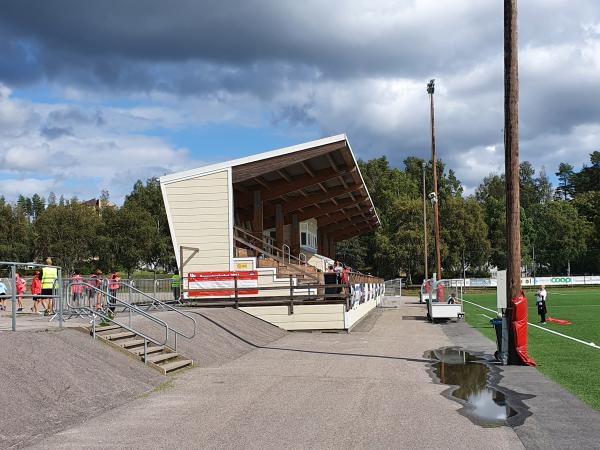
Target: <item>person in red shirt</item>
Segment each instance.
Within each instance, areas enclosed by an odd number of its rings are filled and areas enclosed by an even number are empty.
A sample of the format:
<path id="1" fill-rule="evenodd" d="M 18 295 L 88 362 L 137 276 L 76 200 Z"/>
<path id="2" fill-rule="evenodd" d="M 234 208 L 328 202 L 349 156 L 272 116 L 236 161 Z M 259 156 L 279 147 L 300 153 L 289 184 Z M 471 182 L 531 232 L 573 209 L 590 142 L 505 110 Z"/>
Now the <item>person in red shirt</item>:
<path id="1" fill-rule="evenodd" d="M 43 308 L 46 309 L 45 300 L 35 296 L 41 295 L 41 289 L 42 291 L 41 284 L 40 275 L 39 271 L 36 271 L 33 279 L 31 285 L 31 292 L 33 296 L 33 306 L 30 310 L 38 315 L 38 304 L 41 302 Z"/>
<path id="2" fill-rule="evenodd" d="M 80 306 L 83 299 L 84 287 L 82 283 L 83 279 L 79 271 L 75 271 L 74 275 L 71 278 L 72 283 L 71 286 L 71 292 L 73 300 L 75 306 Z"/>
<path id="3" fill-rule="evenodd" d="M 23 295 L 26 291 L 26 284 L 25 280 L 21 277 L 19 273 L 16 273 L 16 282 L 17 304 L 17 312 L 21 312 L 23 310 L 23 306 L 22 299 Z"/>

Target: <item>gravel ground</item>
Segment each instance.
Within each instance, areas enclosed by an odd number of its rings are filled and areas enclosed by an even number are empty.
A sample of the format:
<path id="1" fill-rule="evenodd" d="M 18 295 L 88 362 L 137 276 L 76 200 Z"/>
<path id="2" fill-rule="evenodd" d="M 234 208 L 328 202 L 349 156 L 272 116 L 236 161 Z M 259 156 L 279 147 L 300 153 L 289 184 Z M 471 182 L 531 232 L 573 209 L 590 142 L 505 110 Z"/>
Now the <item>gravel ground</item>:
<path id="1" fill-rule="evenodd" d="M 76 330 L 69 329 L 46 331 L 0 332 L 0 403 L 2 410 L 0 433 L 0 448 L 19 447 L 84 421 L 105 411 L 124 404 L 153 389 L 166 380 L 159 373 L 97 341 Z"/>

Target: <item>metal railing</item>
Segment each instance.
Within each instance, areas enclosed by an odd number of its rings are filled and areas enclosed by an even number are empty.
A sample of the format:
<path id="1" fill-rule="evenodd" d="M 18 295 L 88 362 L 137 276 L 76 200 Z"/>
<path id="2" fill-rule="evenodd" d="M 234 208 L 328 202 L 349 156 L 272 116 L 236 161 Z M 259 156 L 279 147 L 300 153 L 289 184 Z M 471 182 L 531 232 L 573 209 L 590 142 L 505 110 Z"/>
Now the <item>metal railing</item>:
<path id="1" fill-rule="evenodd" d="M 98 308 L 87 305 L 74 305 L 70 303 L 68 294 L 66 297 L 66 304 L 69 310 L 79 315 L 83 312 L 93 319 L 91 321 L 93 339 L 96 339 L 96 322 L 98 317 L 102 318 L 105 322 L 113 323 L 141 337 L 144 341 L 144 363 L 147 364 L 147 357 L 148 341 L 160 346 L 167 345 L 169 333 L 169 327 L 167 323 L 162 320 L 155 317 L 142 309 L 121 300 L 109 293 L 91 284 L 79 281 L 71 281 L 67 283 L 67 288 L 78 287 L 85 287 L 102 296 L 107 299 L 107 304 L 102 308 Z M 133 312 L 163 327 L 165 331 L 164 341 L 160 341 L 131 326 L 132 312 Z M 129 324 L 127 325 L 116 320 L 111 308 L 116 308 L 117 304 L 125 309 L 129 311 Z"/>
<path id="2" fill-rule="evenodd" d="M 59 266 L 55 266 L 44 264 L 28 263 L 24 263 L 5 261 L 0 261 L 0 266 L 6 266 L 10 267 L 11 273 L 11 280 L 12 290 L 10 298 L 12 302 L 11 325 L 12 332 L 16 330 L 17 297 L 24 298 L 35 297 L 41 299 L 46 298 L 54 303 L 58 299 L 59 312 L 58 310 L 59 326 L 62 327 L 62 303 L 60 300 L 63 294 L 61 283 L 56 281 L 62 279 L 62 268 Z M 53 285 L 53 295 L 17 294 L 16 281 L 17 267 L 34 268 L 41 268 L 48 267 L 57 269 L 57 279 L 54 280 Z M 7 294 L 0 297 L 4 300 L 8 298 Z M 57 305 L 53 304 L 53 308 Z"/>
<path id="3" fill-rule="evenodd" d="M 167 303 L 161 301 L 145 293 L 125 282 L 121 282 L 121 284 L 127 287 L 130 291 L 134 291 L 148 299 L 150 302 L 147 311 L 153 307 L 159 307 L 164 310 L 174 312 L 177 314 L 190 321 L 192 330 L 191 334 L 187 334 L 174 328 L 171 325 L 170 330 L 174 333 L 175 349 L 176 350 L 177 343 L 177 337 L 178 335 L 187 339 L 195 338 L 197 322 L 193 317 Z"/>
<path id="4" fill-rule="evenodd" d="M 294 304 L 344 304 L 347 312 L 355 306 L 380 297 L 385 291 L 384 283 L 360 283 L 350 275 L 347 283 L 318 283 L 294 284 L 293 276 L 289 276 L 289 285 L 265 286 L 239 286 L 237 275 L 233 275 L 228 283 L 221 282 L 220 286 L 205 288 L 189 288 L 189 283 L 181 291 L 187 293 L 186 304 L 194 306 L 232 306 L 236 308 L 243 306 L 262 306 L 285 305 L 289 306 L 289 314 L 294 314 Z M 269 296 L 270 291 L 278 291 L 273 293 Z M 287 291 L 284 295 L 281 291 Z"/>
<path id="5" fill-rule="evenodd" d="M 289 248 L 285 243 L 282 250 L 255 236 L 250 232 L 238 226 L 234 226 L 234 230 L 244 235 L 245 238 L 238 236 L 234 234 L 234 240 L 251 249 L 267 257 L 270 257 L 283 264 L 287 267 L 296 272 L 314 280 L 315 281 L 319 281 L 319 277 L 309 271 L 302 269 L 302 266 L 307 264 L 289 253 L 287 254 L 289 263 L 286 265 L 286 255 L 284 251 L 285 246 Z M 250 240 L 255 241 L 258 245 L 253 244 Z"/>

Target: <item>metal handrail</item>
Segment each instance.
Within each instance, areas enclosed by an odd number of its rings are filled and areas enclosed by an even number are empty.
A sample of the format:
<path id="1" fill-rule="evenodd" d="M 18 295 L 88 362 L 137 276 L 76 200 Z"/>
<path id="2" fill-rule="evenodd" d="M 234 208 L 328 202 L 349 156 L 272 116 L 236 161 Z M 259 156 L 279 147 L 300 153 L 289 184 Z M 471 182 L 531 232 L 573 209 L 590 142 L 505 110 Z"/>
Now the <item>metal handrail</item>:
<path id="1" fill-rule="evenodd" d="M 197 323 L 195 319 L 189 315 L 174 307 L 136 288 L 129 283 L 121 281 L 120 284 L 123 285 L 144 296 L 153 301 L 151 306 L 156 304 L 160 305 L 163 309 L 167 309 L 175 312 L 179 314 L 192 321 L 193 325 L 193 333 L 189 336 L 182 332 L 175 329 L 171 327 L 171 331 L 185 338 L 190 339 L 194 338 L 196 334 L 196 327 Z"/>
<path id="2" fill-rule="evenodd" d="M 66 285 L 65 291 L 68 292 L 70 287 L 74 285 L 81 286 L 86 286 L 94 291 L 114 300 L 130 311 L 133 311 L 165 328 L 165 337 L 163 342 L 156 341 L 143 333 L 122 324 L 118 322 L 106 314 L 88 306 L 79 306 L 71 305 L 69 301 L 69 295 L 66 296 L 66 303 L 69 308 L 76 311 L 79 310 L 85 310 L 91 312 L 93 317 L 96 314 L 109 321 L 121 326 L 126 329 L 139 335 L 159 345 L 166 345 L 168 340 L 169 327 L 167 323 L 162 320 L 157 318 L 140 308 L 119 299 L 111 294 L 100 289 L 88 283 L 77 281 L 69 281 Z"/>
<path id="3" fill-rule="evenodd" d="M 234 226 L 234 229 L 260 242 L 274 251 L 274 252 L 270 253 L 272 256 L 279 257 L 279 253 L 281 252 L 283 256 L 283 261 L 285 262 L 286 253 L 284 249 L 285 247 L 289 248 L 287 253 L 290 264 L 292 260 L 298 261 L 299 263 L 303 262 L 298 258 L 291 254 L 291 249 L 287 244 L 283 244 L 282 250 L 266 241 L 261 239 L 250 232 L 238 226 Z"/>
<path id="4" fill-rule="evenodd" d="M 242 238 L 234 235 L 234 240 L 243 244 L 258 252 L 268 256 L 275 257 L 278 262 L 283 262 L 276 258 L 281 258 L 273 255 L 265 251 L 254 245 Z M 318 277 L 311 273 L 304 270 L 299 266 L 291 264 L 286 266 L 297 272 L 299 272 L 316 281 L 319 281 Z"/>
<path id="5" fill-rule="evenodd" d="M 302 252 L 300 252 L 298 256 L 299 261 L 304 262 L 305 265 L 307 265 L 307 255 Z"/>
<path id="6" fill-rule="evenodd" d="M 289 245 L 285 244 L 283 244 L 281 249 L 282 251 L 284 263 L 285 263 L 285 258 L 287 253 L 288 259 L 288 261 L 291 265 L 291 249 Z"/>

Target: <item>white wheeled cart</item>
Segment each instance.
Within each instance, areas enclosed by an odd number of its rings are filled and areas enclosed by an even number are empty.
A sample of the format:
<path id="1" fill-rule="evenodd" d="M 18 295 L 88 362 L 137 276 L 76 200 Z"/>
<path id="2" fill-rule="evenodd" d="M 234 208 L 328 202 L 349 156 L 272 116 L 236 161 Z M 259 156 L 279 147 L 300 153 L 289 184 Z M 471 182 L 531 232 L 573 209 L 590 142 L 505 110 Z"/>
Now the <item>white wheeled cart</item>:
<path id="1" fill-rule="evenodd" d="M 457 295 L 451 296 L 448 291 L 453 288 L 444 280 L 439 281 L 435 282 L 430 292 L 430 300 L 428 303 L 428 312 L 427 317 L 432 322 L 443 319 L 446 320 L 463 318 L 464 314 L 462 298 L 462 291 L 460 300 Z"/>
<path id="2" fill-rule="evenodd" d="M 433 286 L 435 282 L 435 277 L 430 279 L 424 279 L 421 285 L 419 293 L 419 303 L 424 303 L 428 302 L 432 297 L 435 302 L 436 297 L 436 293 L 431 291 L 433 290 Z"/>

